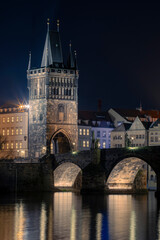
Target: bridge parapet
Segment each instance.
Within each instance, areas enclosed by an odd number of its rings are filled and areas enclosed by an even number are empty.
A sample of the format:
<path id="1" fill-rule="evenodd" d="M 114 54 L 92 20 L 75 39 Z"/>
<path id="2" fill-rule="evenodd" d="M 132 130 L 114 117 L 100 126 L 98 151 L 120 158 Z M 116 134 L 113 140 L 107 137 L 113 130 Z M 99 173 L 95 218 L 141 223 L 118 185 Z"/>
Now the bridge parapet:
<path id="1" fill-rule="evenodd" d="M 92 162 L 92 155 L 91 151 L 80 151 L 82 152 L 77 152 L 61 154 L 57 154 L 55 155 L 55 159 L 58 164 L 59 165 L 60 165 L 67 162 L 73 163 L 77 165 L 82 169 L 84 169 L 88 164 Z"/>

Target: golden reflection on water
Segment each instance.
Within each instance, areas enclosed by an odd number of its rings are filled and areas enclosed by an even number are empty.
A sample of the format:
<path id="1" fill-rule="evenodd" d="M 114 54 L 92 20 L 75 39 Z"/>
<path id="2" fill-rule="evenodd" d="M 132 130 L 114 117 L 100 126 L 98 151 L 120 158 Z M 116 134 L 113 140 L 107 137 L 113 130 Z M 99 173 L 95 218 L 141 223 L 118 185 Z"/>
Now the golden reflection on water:
<path id="1" fill-rule="evenodd" d="M 100 196 L 96 195 L 92 196 L 83 196 L 70 193 L 55 193 L 49 197 L 39 200 L 25 199 L 25 201 L 19 200 L 19 202 L 7 204 L 4 203 L 0 205 L 0 240 L 57 240 L 61 239 L 66 240 L 93 240 L 112 239 L 117 240 L 126 239 L 131 240 L 160 239 L 160 218 L 156 211 L 155 202 L 153 198 L 150 199 L 149 204 L 146 196 L 141 196 L 137 197 L 130 195 L 118 195 Z M 154 238 L 156 233 L 158 238 Z M 153 236 L 153 227 L 155 231 Z"/>
<path id="2" fill-rule="evenodd" d="M 101 213 L 97 213 L 96 220 L 96 238 L 97 240 L 101 240 L 101 236 L 102 226 L 102 217 L 103 217 Z"/>
<path id="3" fill-rule="evenodd" d="M 135 211 L 132 210 L 131 212 L 130 223 L 130 240 L 136 240 L 136 218 Z"/>
<path id="4" fill-rule="evenodd" d="M 40 240 L 45 240 L 46 238 L 46 227 L 47 221 L 46 210 L 44 202 L 43 204 L 42 202 L 41 209 L 40 224 Z"/>
<path id="5" fill-rule="evenodd" d="M 14 230 L 14 239 L 17 240 L 23 240 L 24 238 L 25 221 L 26 221 L 24 214 L 24 206 L 22 202 L 21 202 L 15 206 L 15 217 L 14 221 L 15 225 L 14 228 L 15 232 Z"/>

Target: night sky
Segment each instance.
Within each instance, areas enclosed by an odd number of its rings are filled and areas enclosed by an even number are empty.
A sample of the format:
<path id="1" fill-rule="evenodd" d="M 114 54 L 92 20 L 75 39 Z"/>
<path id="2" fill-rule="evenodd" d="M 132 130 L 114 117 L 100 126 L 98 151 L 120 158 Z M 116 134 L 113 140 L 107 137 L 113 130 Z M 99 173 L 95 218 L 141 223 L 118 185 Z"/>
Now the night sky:
<path id="1" fill-rule="evenodd" d="M 28 63 L 28 56 L 30 49 L 32 52 L 32 67 L 40 67 L 42 55 L 46 35 L 47 25 L 47 18 L 50 18 L 50 22 L 56 27 L 56 19 L 60 19 L 60 30 L 63 49 L 64 61 L 67 58 L 69 41 L 72 41 L 73 50 L 77 49 L 78 59 L 78 66 L 80 71 L 79 86 L 79 109 L 84 110 L 97 110 L 97 103 L 98 99 L 102 99 L 102 107 L 105 110 L 111 107 L 128 108 L 134 108 L 139 107 L 141 100 L 143 109 L 160 109 L 160 4 L 152 3 L 118 3 L 118 1 L 111 4 L 106 1 L 72 1 L 60 0 L 30 1 L 17 0 L 3 2 L 0 7 L 0 26 L 1 30 L 0 45 L 1 50 L 0 65 L 0 79 L 1 83 L 0 94 L 0 103 L 1 105 L 7 101 L 28 100 L 28 96 L 26 72 Z"/>

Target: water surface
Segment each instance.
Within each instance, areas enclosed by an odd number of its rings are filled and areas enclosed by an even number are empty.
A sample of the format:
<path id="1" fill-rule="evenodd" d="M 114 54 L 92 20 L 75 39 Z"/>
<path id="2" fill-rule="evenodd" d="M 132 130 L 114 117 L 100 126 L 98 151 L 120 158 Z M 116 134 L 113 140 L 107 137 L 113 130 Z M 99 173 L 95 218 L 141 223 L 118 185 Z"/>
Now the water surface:
<path id="1" fill-rule="evenodd" d="M 73 193 L 64 193 L 53 193 L 17 196 L 1 196 L 0 201 L 0 240 L 52 240 L 99 240 L 103 239 L 112 240 L 151 240 L 160 239 L 160 215 L 159 204 L 154 196 L 154 192 L 151 192 L 147 195 L 81 195 Z"/>

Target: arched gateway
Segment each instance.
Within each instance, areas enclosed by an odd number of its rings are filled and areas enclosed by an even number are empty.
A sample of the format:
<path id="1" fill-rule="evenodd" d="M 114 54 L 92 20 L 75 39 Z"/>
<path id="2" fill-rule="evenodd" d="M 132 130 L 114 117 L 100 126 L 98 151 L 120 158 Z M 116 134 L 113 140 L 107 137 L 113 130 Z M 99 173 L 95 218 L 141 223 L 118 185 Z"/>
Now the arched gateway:
<path id="1" fill-rule="evenodd" d="M 53 154 L 59 154 L 57 153 L 61 154 L 66 153 L 71 151 L 71 149 L 73 149 L 70 138 L 69 137 L 67 133 L 62 129 L 59 130 L 55 133 L 53 135 L 50 142 L 50 153 Z"/>

